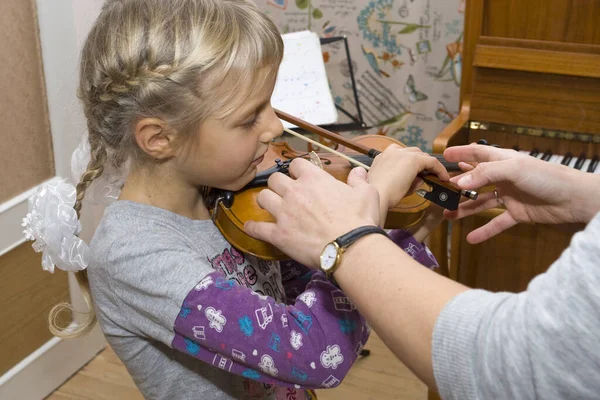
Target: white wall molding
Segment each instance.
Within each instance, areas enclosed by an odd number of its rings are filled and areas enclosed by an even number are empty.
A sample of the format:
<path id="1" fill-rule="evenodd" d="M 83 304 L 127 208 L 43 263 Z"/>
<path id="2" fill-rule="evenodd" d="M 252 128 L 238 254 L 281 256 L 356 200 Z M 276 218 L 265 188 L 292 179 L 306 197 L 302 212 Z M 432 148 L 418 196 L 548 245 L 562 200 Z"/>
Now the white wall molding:
<path id="1" fill-rule="evenodd" d="M 44 398 L 50 394 L 90 360 L 101 350 L 105 347 L 104 337 L 97 326 L 90 334 L 76 339 L 66 339 L 53 338 L 6 373 L 0 377 L 0 399 L 38 400 Z"/>

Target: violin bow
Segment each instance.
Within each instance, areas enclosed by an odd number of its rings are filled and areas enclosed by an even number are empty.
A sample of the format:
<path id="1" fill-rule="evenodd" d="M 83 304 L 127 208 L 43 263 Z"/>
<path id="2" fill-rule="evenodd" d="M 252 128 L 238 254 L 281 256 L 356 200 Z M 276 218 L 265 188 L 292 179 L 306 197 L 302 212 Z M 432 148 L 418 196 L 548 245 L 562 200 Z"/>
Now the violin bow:
<path id="1" fill-rule="evenodd" d="M 421 173 L 417 175 L 426 182 L 431 188 L 430 192 L 422 189 L 415 191 L 418 195 L 442 207 L 452 211 L 457 210 L 462 196 L 472 200 L 476 200 L 478 196 L 478 192 L 467 190 L 463 190 L 451 182 L 447 182 L 441 181 L 438 177 L 425 173 Z M 335 142 L 359 153 L 374 159 L 381 151 L 367 147 L 358 143 L 355 143 L 337 134 L 298 118 L 279 110 L 275 109 L 274 111 L 279 118 L 305 130 Z M 287 132 L 301 139 L 312 143 L 325 150 L 340 155 L 340 153 L 288 129 L 283 129 Z M 358 165 L 355 161 L 344 155 L 342 156 L 353 164 Z M 365 165 L 359 165 L 365 167 Z"/>

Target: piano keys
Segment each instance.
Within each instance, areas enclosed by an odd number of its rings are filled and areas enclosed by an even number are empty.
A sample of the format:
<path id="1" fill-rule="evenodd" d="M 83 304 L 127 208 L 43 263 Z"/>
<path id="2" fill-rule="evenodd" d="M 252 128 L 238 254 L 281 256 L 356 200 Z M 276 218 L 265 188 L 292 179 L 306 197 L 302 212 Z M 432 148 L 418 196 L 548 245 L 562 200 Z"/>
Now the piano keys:
<path id="1" fill-rule="evenodd" d="M 600 151 L 594 151 L 589 155 L 585 152 L 581 152 L 576 156 L 573 152 L 568 151 L 564 154 L 556 154 L 555 150 L 551 148 L 541 151 L 536 147 L 531 150 L 521 150 L 518 145 L 514 145 L 512 149 L 522 154 L 528 155 L 553 164 L 559 164 L 583 171 L 596 174 L 600 174 Z M 483 145 L 490 145 L 486 139 L 479 139 L 476 143 Z M 494 147 L 500 147 L 496 144 L 490 144 Z M 593 150 L 598 150 L 594 148 Z"/>
<path id="2" fill-rule="evenodd" d="M 600 159 L 598 155 L 589 156 L 582 152 L 578 157 L 569 152 L 565 155 L 553 154 L 551 150 L 547 150 L 542 152 L 537 149 L 534 149 L 530 151 L 520 150 L 516 146 L 515 150 L 519 151 L 519 153 L 524 154 L 555 164 L 559 164 L 583 171 L 596 174 L 600 174 Z"/>

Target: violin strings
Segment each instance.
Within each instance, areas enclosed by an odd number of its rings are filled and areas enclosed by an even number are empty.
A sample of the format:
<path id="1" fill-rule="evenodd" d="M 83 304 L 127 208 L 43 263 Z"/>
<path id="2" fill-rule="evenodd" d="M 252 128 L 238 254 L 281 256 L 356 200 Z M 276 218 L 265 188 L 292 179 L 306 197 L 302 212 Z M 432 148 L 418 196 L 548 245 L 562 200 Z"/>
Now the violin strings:
<path id="1" fill-rule="evenodd" d="M 332 153 L 350 162 L 350 163 L 363 168 L 368 171 L 370 167 L 358 161 L 353 159 L 346 155 L 342 153 L 332 149 L 322 144 L 304 136 L 298 133 L 284 127 L 284 131 L 293 136 L 310 143 L 324 150 Z"/>

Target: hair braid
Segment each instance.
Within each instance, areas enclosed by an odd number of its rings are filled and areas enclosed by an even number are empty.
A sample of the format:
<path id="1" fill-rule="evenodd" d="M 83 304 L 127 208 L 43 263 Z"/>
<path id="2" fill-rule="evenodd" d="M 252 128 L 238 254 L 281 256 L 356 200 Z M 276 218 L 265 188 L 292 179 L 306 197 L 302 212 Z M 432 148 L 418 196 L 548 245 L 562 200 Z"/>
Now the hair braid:
<path id="1" fill-rule="evenodd" d="M 80 178 L 80 181 L 77 185 L 76 189 L 77 193 L 76 200 L 74 207 L 79 217 L 81 212 L 82 204 L 86 191 L 94 180 L 101 176 L 104 170 L 104 166 L 107 159 L 107 152 L 106 148 L 102 142 L 96 138 L 96 135 L 89 135 L 91 148 L 90 153 L 90 160 L 87 169 Z"/>

